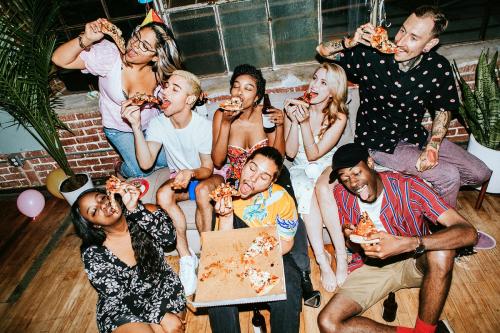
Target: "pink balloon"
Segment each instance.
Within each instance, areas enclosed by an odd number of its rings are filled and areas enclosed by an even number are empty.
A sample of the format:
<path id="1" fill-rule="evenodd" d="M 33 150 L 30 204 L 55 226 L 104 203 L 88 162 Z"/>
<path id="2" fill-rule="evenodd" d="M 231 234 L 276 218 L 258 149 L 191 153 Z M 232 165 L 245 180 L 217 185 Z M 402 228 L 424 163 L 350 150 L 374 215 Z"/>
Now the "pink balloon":
<path id="1" fill-rule="evenodd" d="M 42 211 L 45 205 L 45 200 L 43 195 L 37 190 L 30 189 L 22 192 L 17 199 L 17 206 L 20 212 L 26 216 L 34 218 L 39 215 Z"/>

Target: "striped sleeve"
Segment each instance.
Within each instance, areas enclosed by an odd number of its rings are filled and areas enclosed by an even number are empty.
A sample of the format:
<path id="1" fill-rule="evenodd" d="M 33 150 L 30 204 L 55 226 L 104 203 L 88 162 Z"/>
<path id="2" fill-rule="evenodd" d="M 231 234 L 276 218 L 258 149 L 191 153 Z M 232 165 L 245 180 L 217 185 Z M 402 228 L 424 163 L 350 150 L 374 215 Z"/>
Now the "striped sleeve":
<path id="1" fill-rule="evenodd" d="M 417 204 L 422 212 L 428 219 L 434 223 L 436 223 L 439 216 L 449 209 L 451 208 L 436 192 L 420 179 L 413 177 L 409 178 L 410 192 L 411 201 Z"/>
<path id="2" fill-rule="evenodd" d="M 335 200 L 338 207 L 338 211 L 341 225 L 349 224 L 350 222 L 349 215 L 346 209 L 348 197 L 345 190 L 341 184 L 337 184 L 334 189 L 333 191 Z"/>

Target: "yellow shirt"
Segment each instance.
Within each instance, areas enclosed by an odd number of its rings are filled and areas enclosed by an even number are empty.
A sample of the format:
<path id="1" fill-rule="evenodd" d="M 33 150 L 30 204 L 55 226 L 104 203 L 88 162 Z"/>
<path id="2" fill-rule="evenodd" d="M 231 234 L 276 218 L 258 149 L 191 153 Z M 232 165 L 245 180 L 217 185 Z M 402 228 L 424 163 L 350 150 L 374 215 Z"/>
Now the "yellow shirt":
<path id="1" fill-rule="evenodd" d="M 272 184 L 266 191 L 259 193 L 248 199 L 237 199 L 233 201 L 234 214 L 244 221 L 250 227 L 257 227 L 277 225 L 278 232 L 281 237 L 286 240 L 293 239 L 297 229 L 298 223 L 298 216 L 295 204 L 293 199 L 284 188 L 276 184 Z"/>

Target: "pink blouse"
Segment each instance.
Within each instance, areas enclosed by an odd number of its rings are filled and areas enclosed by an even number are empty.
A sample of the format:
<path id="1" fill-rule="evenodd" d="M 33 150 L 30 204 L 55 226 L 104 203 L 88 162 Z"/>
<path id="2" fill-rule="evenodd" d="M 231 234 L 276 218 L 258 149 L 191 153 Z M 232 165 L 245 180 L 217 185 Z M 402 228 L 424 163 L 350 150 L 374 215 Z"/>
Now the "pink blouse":
<path id="1" fill-rule="evenodd" d="M 99 77 L 99 90 L 100 94 L 99 103 L 99 109 L 101 113 L 103 126 L 109 128 L 127 132 L 133 132 L 128 122 L 121 117 L 121 102 L 126 99 L 122 90 L 122 71 L 121 73 L 122 63 L 120 53 L 115 44 L 107 40 L 103 40 L 93 45 L 89 51 L 82 51 L 79 56 L 84 62 L 86 68 L 81 72 L 93 74 Z M 145 108 L 141 113 L 141 121 L 143 130 L 147 128 L 150 120 L 160 114 L 160 110 L 153 108 Z M 156 87 L 155 93 L 156 95 L 161 87 Z"/>

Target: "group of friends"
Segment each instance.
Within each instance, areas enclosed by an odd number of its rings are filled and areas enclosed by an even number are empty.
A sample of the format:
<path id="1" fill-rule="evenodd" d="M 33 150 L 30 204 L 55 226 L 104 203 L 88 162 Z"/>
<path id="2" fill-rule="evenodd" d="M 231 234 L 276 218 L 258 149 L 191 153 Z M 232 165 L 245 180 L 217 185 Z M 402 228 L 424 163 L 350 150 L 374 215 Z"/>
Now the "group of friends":
<path id="1" fill-rule="evenodd" d="M 248 64 L 236 66 L 230 80 L 230 95 L 242 101 L 239 111 L 218 109 L 211 121 L 193 111 L 203 98 L 200 81 L 195 75 L 182 69 L 176 44 L 171 32 L 163 23 L 155 22 L 137 27 L 128 42 L 125 54 L 121 55 L 115 44 L 103 38 L 101 30 L 102 19 L 88 23 L 80 36 L 60 46 L 51 58 L 57 66 L 81 70 L 99 76 L 100 108 L 105 135 L 124 160 L 116 169 L 124 178 L 144 176 L 157 169 L 168 166 L 172 176 L 156 193 L 157 205 L 141 204 L 137 187 L 123 182 L 118 190 L 119 207 L 114 209 L 106 192 L 95 188 L 82 193 L 72 208 L 75 228 L 82 241 L 82 257 L 90 282 L 98 292 L 97 319 L 99 332 L 182 332 L 185 328 L 186 297 L 195 292 L 198 259 L 189 246 L 186 235 L 186 218 L 178 203 L 185 200 L 196 200 L 196 224 L 199 232 L 276 225 L 280 237 L 284 263 L 287 299 L 269 303 L 272 332 L 298 332 L 303 297 L 305 305 L 320 306 L 320 294 L 311 284 L 307 237 L 319 265 L 323 289 L 335 293 L 318 315 L 318 327 L 323 332 L 434 332 L 449 292 L 456 249 L 475 244 L 478 231 L 454 209 L 460 186 L 482 184 L 492 174 L 485 164 L 445 138 L 452 112 L 458 108 L 459 101 L 450 63 L 434 50 L 447 24 L 446 18 L 435 6 L 421 6 L 404 21 L 395 38 L 397 54 L 383 54 L 369 46 L 376 27 L 368 23 L 359 27 L 352 38 L 327 42 L 318 46 L 317 51 L 326 61 L 316 68 L 307 87 L 310 101 L 287 99 L 282 110 L 272 107 L 265 116 L 274 124 L 274 131 L 264 131 L 261 101 L 265 93 L 265 80 L 260 70 Z M 358 315 L 391 292 L 410 287 L 421 287 L 416 325 L 412 328 L 388 326 Z M 208 309 L 212 332 L 240 332 L 238 306 L 221 306 Z M 341 138 L 348 121 L 347 81 L 358 84 L 360 103 L 357 113 L 354 143 L 343 143 Z M 378 228 L 368 238 L 376 243 L 355 244 L 348 238 L 364 211 Z M 221 183 L 232 183 L 238 190 L 238 197 L 212 201 L 210 194 Z M 331 268 L 331 256 L 323 247 L 323 225 L 327 228 L 335 247 L 336 269 Z M 135 105 L 130 97 L 138 92 L 158 97 L 159 105 Z M 180 255 L 178 276 L 163 258 L 173 245 Z M 362 266 L 348 274 L 348 250 L 362 260 Z M 425 110 L 433 111 L 433 124 L 430 133 L 421 125 Z M 375 164 L 394 171 L 375 172 Z M 283 164 L 286 156 L 293 161 L 289 170 Z M 442 227 L 429 229 L 429 221 Z"/>

